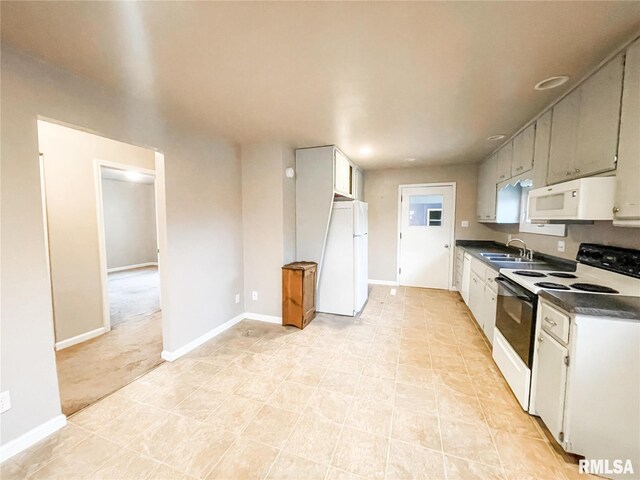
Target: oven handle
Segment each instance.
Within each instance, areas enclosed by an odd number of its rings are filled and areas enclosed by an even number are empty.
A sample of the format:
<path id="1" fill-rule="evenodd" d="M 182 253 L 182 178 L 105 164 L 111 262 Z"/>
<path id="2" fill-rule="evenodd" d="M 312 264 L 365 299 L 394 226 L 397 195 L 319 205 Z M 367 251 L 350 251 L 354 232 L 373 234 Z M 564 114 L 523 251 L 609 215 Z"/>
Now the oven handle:
<path id="1" fill-rule="evenodd" d="M 500 275 L 495 278 L 496 281 L 500 282 L 502 286 L 513 294 L 519 299 L 526 302 L 533 304 L 535 303 L 535 295 L 527 295 L 528 292 L 525 293 L 525 290 L 516 285 L 505 277 Z"/>

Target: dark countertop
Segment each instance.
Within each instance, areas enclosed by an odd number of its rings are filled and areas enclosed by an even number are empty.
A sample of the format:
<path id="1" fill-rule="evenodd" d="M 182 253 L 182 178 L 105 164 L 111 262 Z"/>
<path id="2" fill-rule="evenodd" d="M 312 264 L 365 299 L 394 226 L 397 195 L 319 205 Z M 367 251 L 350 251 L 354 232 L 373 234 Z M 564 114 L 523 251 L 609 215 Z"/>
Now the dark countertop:
<path id="1" fill-rule="evenodd" d="M 476 258 L 495 270 L 506 269 L 533 270 L 576 271 L 576 262 L 560 258 L 538 253 L 534 253 L 534 260 L 539 261 L 544 263 L 529 264 L 518 262 L 494 262 L 479 254 L 484 253 L 509 253 L 519 255 L 519 248 L 507 247 L 503 244 L 491 241 L 463 240 L 457 240 L 455 245 L 462 248 Z"/>
<path id="2" fill-rule="evenodd" d="M 606 295 L 560 291 L 547 290 L 543 290 L 538 293 L 539 297 L 551 302 L 568 313 L 580 315 L 604 317 L 611 318 L 635 320 L 640 321 L 640 297 L 635 297 L 615 295 Z"/>

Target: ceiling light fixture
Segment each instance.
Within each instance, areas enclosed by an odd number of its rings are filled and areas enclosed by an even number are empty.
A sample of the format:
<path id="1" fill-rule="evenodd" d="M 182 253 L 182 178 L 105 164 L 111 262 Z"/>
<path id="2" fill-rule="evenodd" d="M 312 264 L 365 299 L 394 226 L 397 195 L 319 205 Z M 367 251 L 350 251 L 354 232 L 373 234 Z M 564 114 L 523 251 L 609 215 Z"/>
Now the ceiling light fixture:
<path id="1" fill-rule="evenodd" d="M 133 182 L 138 182 L 142 181 L 145 177 L 146 176 L 141 173 L 136 171 L 125 171 L 124 175 L 125 175 L 126 179 Z"/>
<path id="2" fill-rule="evenodd" d="M 561 86 L 569 80 L 569 76 L 552 76 L 537 83 L 534 87 L 535 90 L 547 90 L 555 88 Z"/>
<path id="3" fill-rule="evenodd" d="M 362 146 L 359 150 L 359 152 L 360 154 L 365 156 L 370 155 L 373 151 L 371 147 L 367 146 Z"/>
<path id="4" fill-rule="evenodd" d="M 502 140 L 502 139 L 506 138 L 506 135 L 504 134 L 496 134 L 488 137 L 487 136 L 487 140 L 492 141 Z"/>

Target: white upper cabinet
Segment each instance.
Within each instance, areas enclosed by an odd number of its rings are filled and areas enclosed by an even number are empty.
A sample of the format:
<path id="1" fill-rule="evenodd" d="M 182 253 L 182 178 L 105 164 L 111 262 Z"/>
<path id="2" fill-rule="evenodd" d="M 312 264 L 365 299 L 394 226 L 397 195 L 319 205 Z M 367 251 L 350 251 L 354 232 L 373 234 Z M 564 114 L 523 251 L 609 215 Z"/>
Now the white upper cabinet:
<path id="1" fill-rule="evenodd" d="M 551 131 L 551 125 L 552 113 L 550 109 L 536 120 L 534 148 L 533 165 L 533 170 L 531 174 L 531 179 L 533 183 L 532 188 L 539 188 L 547 185 L 546 181 L 547 177 Z"/>
<path id="2" fill-rule="evenodd" d="M 616 168 L 616 157 L 622 89 L 623 67 L 623 55 L 618 55 L 557 104 L 553 108 L 550 154 L 547 181 L 551 184 L 608 171 Z"/>
<path id="3" fill-rule="evenodd" d="M 334 183 L 334 189 L 336 193 L 347 196 L 353 196 L 353 180 L 352 176 L 353 172 L 353 168 L 350 162 L 346 156 L 342 154 L 339 150 L 335 149 L 334 151 L 335 159 L 334 176 L 335 174 Z"/>
<path id="4" fill-rule="evenodd" d="M 477 219 L 481 222 L 488 222 L 495 221 L 496 217 L 496 176 L 497 156 L 494 154 L 480 164 L 478 175 L 477 200 Z"/>
<path id="5" fill-rule="evenodd" d="M 522 131 L 514 138 L 513 145 L 513 157 L 511 169 L 511 174 L 514 176 L 519 175 L 532 169 L 534 158 L 534 146 L 536 131 L 536 124 L 533 123 Z"/>
<path id="6" fill-rule="evenodd" d="M 624 56 L 619 54 L 580 86 L 580 117 L 577 142 L 576 167 L 573 171 L 579 176 L 584 176 L 615 169 L 618 140 L 622 91 Z"/>
<path id="7" fill-rule="evenodd" d="M 360 201 L 364 201 L 364 173 L 361 169 L 357 167 L 353 169 L 353 179 L 354 187 L 353 185 L 354 198 Z"/>
<path id="8" fill-rule="evenodd" d="M 580 92 L 578 88 L 572 92 L 553 107 L 552 114 L 552 122 L 548 169 L 547 183 L 550 184 L 561 182 L 569 179 L 574 174 L 574 170 L 578 132 L 580 97 Z"/>
<path id="9" fill-rule="evenodd" d="M 501 182 L 510 178 L 511 178 L 512 174 L 513 148 L 513 141 L 510 141 L 500 149 L 497 153 L 497 169 L 496 173 L 497 177 L 497 183 Z"/>
<path id="10" fill-rule="evenodd" d="M 614 208 L 615 219 L 614 224 L 619 225 L 640 226 L 640 72 L 640 40 L 636 40 L 627 51 L 626 57 L 622 103 L 620 132 L 618 149 L 617 180 Z"/>

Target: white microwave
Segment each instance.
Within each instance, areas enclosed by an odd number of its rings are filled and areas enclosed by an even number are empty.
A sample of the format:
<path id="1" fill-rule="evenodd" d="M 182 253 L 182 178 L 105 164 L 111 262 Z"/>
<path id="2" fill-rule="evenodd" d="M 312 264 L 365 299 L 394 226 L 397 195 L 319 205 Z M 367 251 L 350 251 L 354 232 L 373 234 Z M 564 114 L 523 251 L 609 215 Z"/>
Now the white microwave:
<path id="1" fill-rule="evenodd" d="M 615 176 L 607 177 L 588 177 L 531 190 L 528 195 L 528 213 L 531 221 L 561 220 L 613 220 L 613 214 L 615 183 Z"/>

